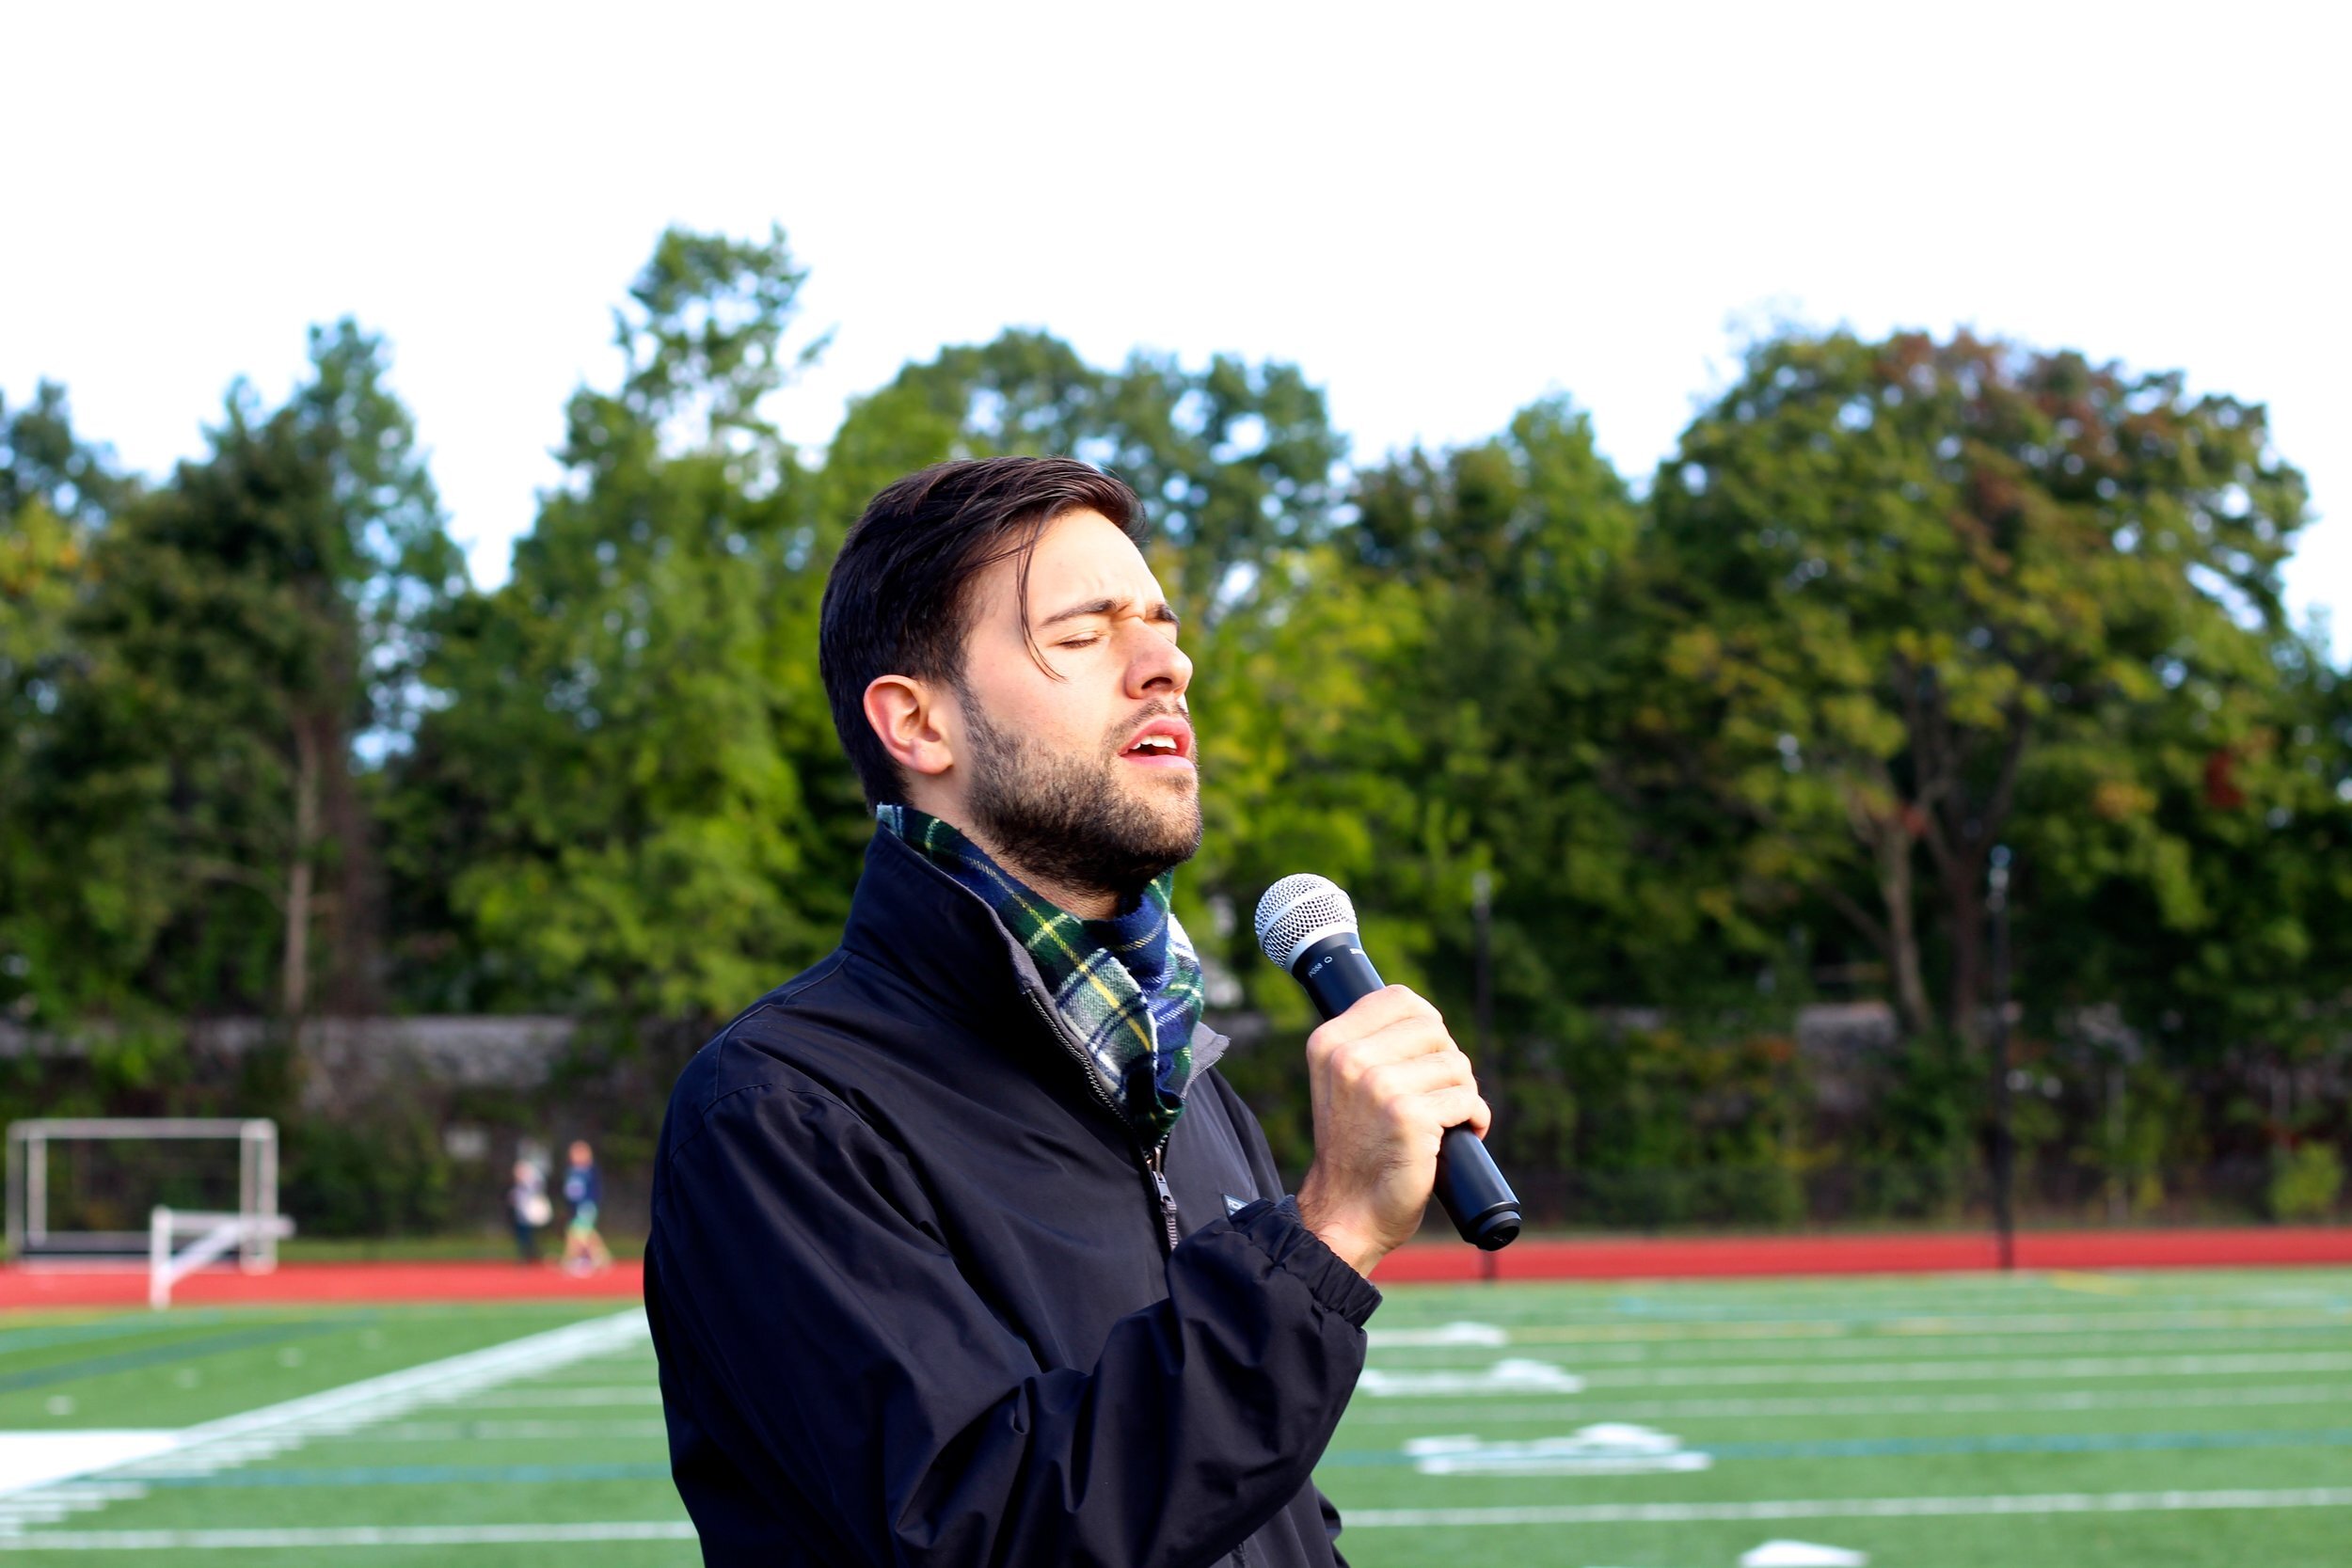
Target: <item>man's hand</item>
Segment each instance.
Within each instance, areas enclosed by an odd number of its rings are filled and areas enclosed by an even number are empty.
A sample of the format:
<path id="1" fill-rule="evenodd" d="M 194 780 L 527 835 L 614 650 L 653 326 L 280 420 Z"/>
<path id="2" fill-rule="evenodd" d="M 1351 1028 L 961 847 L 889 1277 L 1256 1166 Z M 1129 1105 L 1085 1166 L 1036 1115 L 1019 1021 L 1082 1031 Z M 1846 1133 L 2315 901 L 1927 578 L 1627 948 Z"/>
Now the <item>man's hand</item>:
<path id="1" fill-rule="evenodd" d="M 1483 1138 L 1490 1122 L 1490 1110 L 1478 1094 L 1470 1060 L 1454 1044 L 1435 1006 L 1403 986 L 1392 985 L 1362 998 L 1311 1035 L 1307 1047 L 1316 1155 L 1297 1196 L 1303 1223 L 1361 1275 L 1416 1231 L 1431 1196 L 1440 1139 L 1448 1128 L 1468 1122 Z"/>

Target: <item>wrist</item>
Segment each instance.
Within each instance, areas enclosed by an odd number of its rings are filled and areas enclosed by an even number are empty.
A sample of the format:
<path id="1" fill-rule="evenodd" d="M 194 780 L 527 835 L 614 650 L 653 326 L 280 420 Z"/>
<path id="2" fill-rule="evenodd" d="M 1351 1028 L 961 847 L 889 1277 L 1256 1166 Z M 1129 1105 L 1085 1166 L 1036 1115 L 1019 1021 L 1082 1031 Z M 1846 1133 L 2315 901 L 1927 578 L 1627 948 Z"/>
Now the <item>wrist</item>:
<path id="1" fill-rule="evenodd" d="M 1379 1243 L 1370 1232 L 1344 1217 L 1336 1206 L 1326 1202 L 1314 1172 L 1311 1170 L 1295 1197 L 1299 1217 L 1304 1227 L 1360 1276 L 1366 1277 L 1391 1248 Z"/>

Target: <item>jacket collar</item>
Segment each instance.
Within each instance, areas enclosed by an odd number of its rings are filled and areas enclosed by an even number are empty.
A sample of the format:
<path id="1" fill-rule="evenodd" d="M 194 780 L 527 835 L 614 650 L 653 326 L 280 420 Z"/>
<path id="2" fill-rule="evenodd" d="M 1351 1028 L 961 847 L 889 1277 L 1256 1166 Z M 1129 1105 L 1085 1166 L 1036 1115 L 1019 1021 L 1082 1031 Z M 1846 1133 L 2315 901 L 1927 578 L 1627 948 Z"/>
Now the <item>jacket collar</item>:
<path id="1" fill-rule="evenodd" d="M 1027 1008 L 1022 995 L 1024 976 L 1009 960 L 1016 948 L 989 906 L 895 835 L 877 832 L 868 842 L 864 866 L 842 938 L 842 946 L 889 970 L 925 994 L 951 1016 L 993 1019 L 1012 1008 Z"/>
<path id="2" fill-rule="evenodd" d="M 947 1016 L 985 1026 L 1050 1029 L 1065 1051 L 1085 1049 L 1070 1040 L 1034 962 L 980 897 L 960 884 L 895 834 L 879 831 L 871 837 L 841 942 L 842 947 L 892 972 L 930 999 Z M 1196 1077 L 1221 1056 L 1229 1041 L 1203 1023 L 1196 1025 L 1193 1042 Z"/>

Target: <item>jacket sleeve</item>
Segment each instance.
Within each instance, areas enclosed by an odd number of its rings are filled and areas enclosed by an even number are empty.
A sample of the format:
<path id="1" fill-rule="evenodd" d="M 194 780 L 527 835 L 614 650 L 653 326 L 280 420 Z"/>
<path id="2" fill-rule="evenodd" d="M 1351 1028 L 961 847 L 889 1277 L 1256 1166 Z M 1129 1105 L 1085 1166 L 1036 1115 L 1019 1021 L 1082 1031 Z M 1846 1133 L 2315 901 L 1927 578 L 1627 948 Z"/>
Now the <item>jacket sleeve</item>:
<path id="1" fill-rule="evenodd" d="M 767 1084 L 738 1090 L 707 1109 L 699 1132 L 675 1145 L 658 1188 L 653 1244 L 662 1314 L 703 1364 L 697 1394 L 728 1408 L 700 1413 L 707 1426 L 737 1433 L 729 1457 L 787 1518 L 814 1509 L 852 1560 L 876 1564 L 1207 1564 L 1230 1552 L 1306 1486 L 1362 1368 L 1365 1322 L 1379 1293 L 1304 1228 L 1290 1203 L 1258 1202 L 1187 1237 L 1168 1260 L 1168 1298 L 1118 1321 L 1092 1368 L 1045 1370 L 961 1275 L 919 1185 L 898 1152 L 843 1103 L 816 1089 Z"/>

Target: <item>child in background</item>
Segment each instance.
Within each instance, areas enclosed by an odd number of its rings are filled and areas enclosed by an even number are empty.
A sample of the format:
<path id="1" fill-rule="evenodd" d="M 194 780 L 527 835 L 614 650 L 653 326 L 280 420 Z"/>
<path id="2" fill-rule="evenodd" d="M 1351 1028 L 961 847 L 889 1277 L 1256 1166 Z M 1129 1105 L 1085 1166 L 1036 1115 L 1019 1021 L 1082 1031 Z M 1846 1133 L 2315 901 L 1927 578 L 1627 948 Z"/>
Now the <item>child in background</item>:
<path id="1" fill-rule="evenodd" d="M 536 1164 L 524 1159 L 515 1163 L 508 1199 L 518 1260 L 528 1266 L 539 1261 L 539 1230 L 553 1221 L 552 1206 L 547 1192 L 544 1175 Z"/>
<path id="2" fill-rule="evenodd" d="M 562 1189 L 570 1212 L 564 1251 L 564 1266 L 572 1274 L 597 1272 L 611 1265 L 611 1255 L 596 1229 L 601 1188 L 591 1147 L 585 1140 L 575 1140 L 568 1149 L 568 1164 Z"/>

